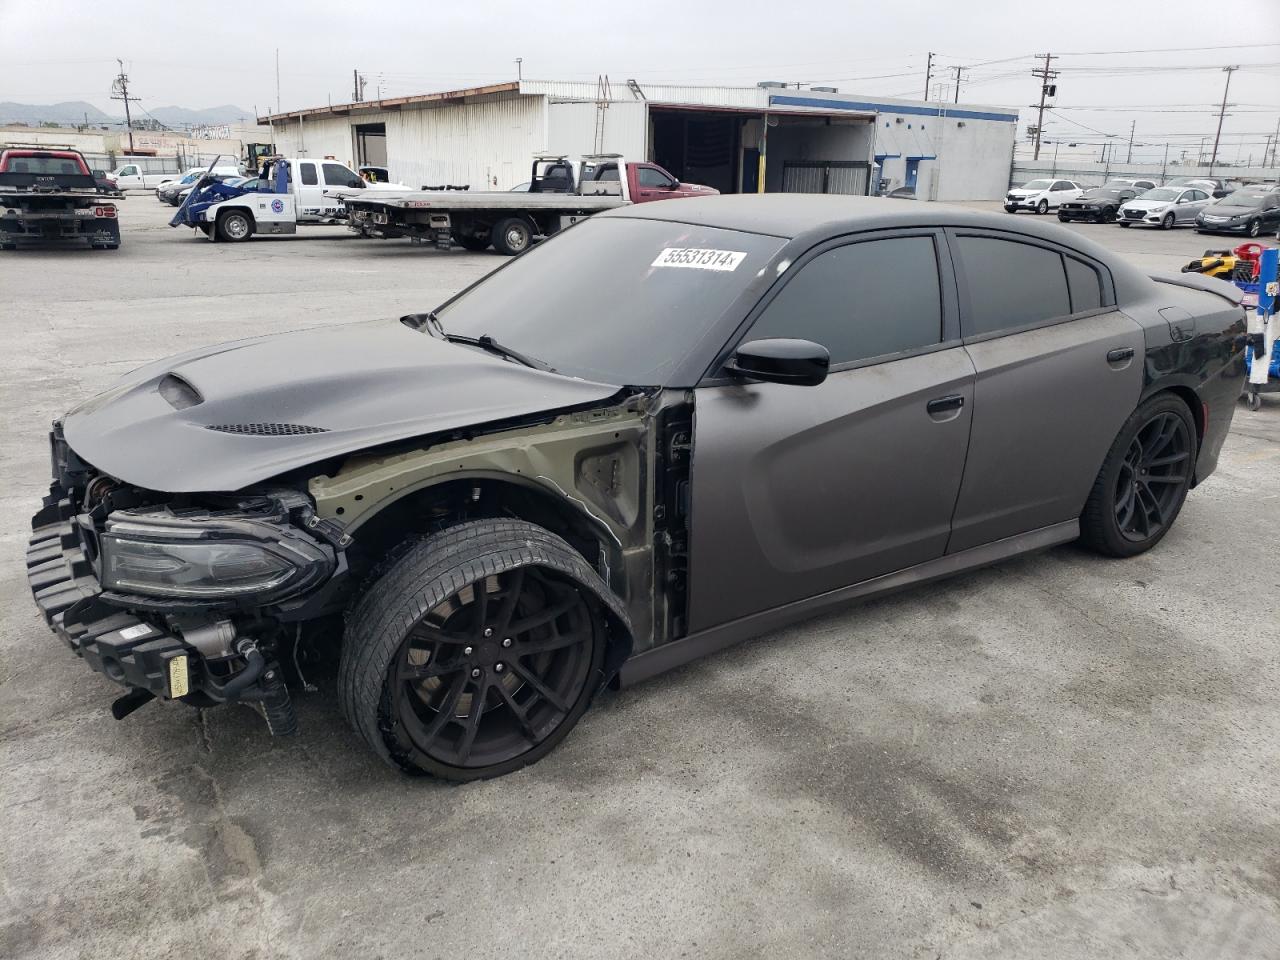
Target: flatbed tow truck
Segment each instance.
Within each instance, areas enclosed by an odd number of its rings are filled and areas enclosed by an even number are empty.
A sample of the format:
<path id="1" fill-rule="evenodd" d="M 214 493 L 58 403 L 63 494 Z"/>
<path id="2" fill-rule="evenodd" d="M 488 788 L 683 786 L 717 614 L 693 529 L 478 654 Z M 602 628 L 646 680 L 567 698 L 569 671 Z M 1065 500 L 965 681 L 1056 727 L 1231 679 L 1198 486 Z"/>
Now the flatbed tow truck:
<path id="1" fill-rule="evenodd" d="M 123 194 L 100 185 L 79 151 L 64 149 L 10 149 L 0 152 L 0 250 L 13 250 L 20 244 L 84 240 L 95 249 L 117 249 L 120 244 L 120 230 L 116 202 Z"/>
<path id="2" fill-rule="evenodd" d="M 362 236 L 386 239 L 407 237 L 420 242 L 430 242 L 446 250 L 454 243 L 472 251 L 483 251 L 491 245 L 498 253 L 513 256 L 526 250 L 538 237 L 548 236 L 590 215 L 633 202 L 628 177 L 595 180 L 595 173 L 607 165 L 624 166 L 618 155 L 588 155 L 577 161 L 558 154 L 542 154 L 535 157 L 528 191 L 425 190 L 345 197 L 349 229 Z"/>

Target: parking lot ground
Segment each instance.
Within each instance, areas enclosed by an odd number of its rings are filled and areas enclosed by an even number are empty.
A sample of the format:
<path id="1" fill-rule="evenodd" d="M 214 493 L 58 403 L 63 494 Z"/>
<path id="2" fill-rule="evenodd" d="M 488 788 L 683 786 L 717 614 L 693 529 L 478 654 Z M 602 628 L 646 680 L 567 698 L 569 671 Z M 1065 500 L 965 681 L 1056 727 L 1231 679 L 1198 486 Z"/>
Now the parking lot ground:
<path id="1" fill-rule="evenodd" d="M 21 569 L 29 518 L 47 485 L 49 420 L 137 364 L 207 342 L 424 309 L 503 262 L 497 257 L 348 238 L 340 228 L 226 246 L 163 226 L 169 210 L 145 194 L 125 201 L 121 250 L 0 253 L 5 370 L 0 395 L 0 958 L 171 958 L 699 957 L 1042 958 L 1273 958 L 1280 955 L 1280 540 L 1280 396 L 1253 414 L 1240 406 L 1217 473 L 1191 495 L 1176 527 L 1156 550 L 1131 561 L 1107 561 L 1070 546 L 843 610 L 758 639 L 600 701 L 563 745 L 540 764 L 504 779 L 458 787 L 405 778 L 382 766 L 339 718 L 329 676 L 300 698 L 301 736 L 274 742 L 251 710 L 150 706 L 119 723 L 107 711 L 119 689 L 70 656 L 36 616 Z M 1173 271 L 1219 239 L 1082 224 L 1076 227 L 1149 269 Z"/>

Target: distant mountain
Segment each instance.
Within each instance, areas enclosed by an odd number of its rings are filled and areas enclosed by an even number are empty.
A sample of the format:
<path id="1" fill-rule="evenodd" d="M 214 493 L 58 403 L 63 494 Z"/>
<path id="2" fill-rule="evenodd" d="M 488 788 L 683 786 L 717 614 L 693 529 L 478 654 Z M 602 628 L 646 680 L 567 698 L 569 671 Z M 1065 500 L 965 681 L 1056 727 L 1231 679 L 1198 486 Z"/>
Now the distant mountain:
<path id="1" fill-rule="evenodd" d="M 87 115 L 88 123 L 96 125 L 114 123 L 119 121 L 91 104 L 83 101 L 74 101 L 48 105 L 35 105 L 10 102 L 0 102 L 0 123 L 24 123 L 36 125 L 42 122 L 51 122 L 63 125 L 83 124 Z"/>
<path id="2" fill-rule="evenodd" d="M 143 116 L 149 116 L 168 126 L 181 127 L 197 125 L 233 123 L 240 120 L 251 120 L 255 117 L 252 111 L 233 105 L 229 104 L 196 110 L 175 106 L 149 108 Z"/>
<path id="3" fill-rule="evenodd" d="M 87 122 L 91 125 L 123 125 L 123 116 L 111 116 L 88 102 L 76 101 L 47 105 L 35 105 L 0 101 L 0 123 L 24 123 L 32 125 L 48 122 L 71 126 Z M 253 118 L 253 112 L 234 105 L 227 104 L 203 109 L 193 109 L 175 106 L 142 109 L 134 108 L 133 117 L 135 121 L 153 119 L 176 129 L 184 129 L 191 126 L 225 124 Z"/>

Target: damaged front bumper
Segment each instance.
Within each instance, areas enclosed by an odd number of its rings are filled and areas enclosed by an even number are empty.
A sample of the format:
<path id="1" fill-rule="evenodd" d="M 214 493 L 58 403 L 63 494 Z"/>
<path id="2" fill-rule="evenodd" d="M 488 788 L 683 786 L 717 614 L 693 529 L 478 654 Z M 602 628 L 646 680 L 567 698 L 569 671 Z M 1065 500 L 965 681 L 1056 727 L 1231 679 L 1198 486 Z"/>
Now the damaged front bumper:
<path id="1" fill-rule="evenodd" d="M 112 707 L 118 719 L 154 698 L 182 701 L 197 708 L 232 702 L 259 703 L 274 735 L 296 732 L 296 721 L 278 662 L 278 641 L 269 638 L 283 633 L 278 622 L 253 605 L 253 597 L 239 598 L 234 605 L 118 594 L 104 587 L 100 511 L 79 507 L 76 494 L 60 483 L 69 474 L 66 468 L 67 448 L 55 429 L 53 448 L 55 482 L 33 522 L 26 558 L 28 580 L 36 605 L 54 633 L 92 668 L 128 690 Z M 289 521 L 287 512 L 276 524 L 281 540 L 305 539 L 324 561 L 305 583 L 315 586 L 340 566 L 331 547 L 305 535 Z M 299 621 L 311 613 L 313 597 L 296 596 L 292 600 Z M 198 525 L 216 527 L 219 513 L 212 513 Z M 272 530 L 272 524 L 260 517 L 252 525 Z M 118 509 L 107 517 L 132 516 L 132 511 Z"/>

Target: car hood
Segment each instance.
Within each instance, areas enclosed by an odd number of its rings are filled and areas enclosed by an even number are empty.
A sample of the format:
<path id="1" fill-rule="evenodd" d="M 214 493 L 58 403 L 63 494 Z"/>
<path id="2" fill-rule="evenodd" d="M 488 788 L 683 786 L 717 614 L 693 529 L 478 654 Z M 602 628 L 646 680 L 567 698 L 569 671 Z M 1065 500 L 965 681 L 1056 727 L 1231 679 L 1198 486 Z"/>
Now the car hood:
<path id="1" fill-rule="evenodd" d="M 1259 207 L 1235 205 L 1215 204 L 1202 209 L 1203 215 L 1227 218 L 1242 217 L 1259 212 Z"/>
<path id="2" fill-rule="evenodd" d="M 160 492 L 230 492 L 310 464 L 387 443 L 598 402 L 618 393 L 619 386 L 589 382 L 529 368 L 473 348 L 446 342 L 394 320 L 380 320 L 276 335 L 204 348 L 144 366 L 123 377 L 114 387 L 71 410 L 62 421 L 65 439 L 76 454 L 100 470 L 128 483 Z"/>
<path id="3" fill-rule="evenodd" d="M 1126 209 L 1151 210 L 1168 206 L 1173 205 L 1175 201 L 1167 200 L 1154 200 L 1132 199 L 1123 202 L 1122 206 Z"/>
<path id="4" fill-rule="evenodd" d="M 1022 197 L 1031 196 L 1046 192 L 1045 190 L 1031 190 L 1020 188 L 1012 188 L 1006 192 L 1008 195 Z"/>

